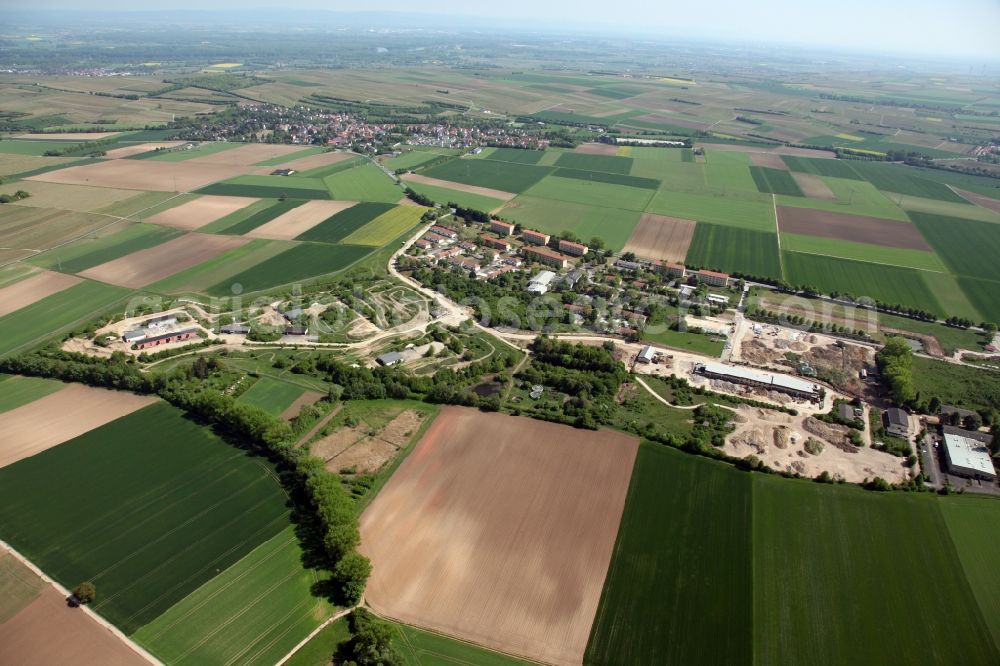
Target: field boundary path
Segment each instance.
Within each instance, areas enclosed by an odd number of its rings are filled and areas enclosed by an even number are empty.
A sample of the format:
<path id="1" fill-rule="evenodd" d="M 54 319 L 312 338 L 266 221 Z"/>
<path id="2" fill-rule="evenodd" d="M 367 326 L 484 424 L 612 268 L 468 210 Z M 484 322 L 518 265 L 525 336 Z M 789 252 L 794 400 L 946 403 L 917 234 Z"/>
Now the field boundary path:
<path id="1" fill-rule="evenodd" d="M 296 645 L 285 655 L 278 661 L 276 662 L 275 666 L 281 666 L 287 662 L 295 653 L 303 647 L 317 635 L 326 627 L 341 618 L 351 613 L 357 607 L 351 607 L 342 610 L 336 613 L 327 619 L 317 627 L 308 635 Z"/>
<path id="2" fill-rule="evenodd" d="M 83 604 L 76 609 L 87 615 L 98 625 L 104 628 L 134 652 L 151 664 L 158 666 L 165 666 L 162 662 L 132 640 L 114 625 Z M 0 546 L 21 563 L 27 567 L 45 583 L 50 585 L 66 598 L 71 596 L 70 592 L 59 583 L 48 576 L 33 563 L 4 541 L 0 540 Z"/>

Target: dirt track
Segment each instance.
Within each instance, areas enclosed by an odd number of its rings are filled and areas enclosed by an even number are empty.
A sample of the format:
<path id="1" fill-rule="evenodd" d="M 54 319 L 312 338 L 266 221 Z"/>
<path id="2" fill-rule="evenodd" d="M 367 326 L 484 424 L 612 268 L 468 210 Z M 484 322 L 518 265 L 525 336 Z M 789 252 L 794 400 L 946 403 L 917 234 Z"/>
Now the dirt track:
<path id="1" fill-rule="evenodd" d="M 609 431 L 591 432 L 519 417 L 483 413 L 468 408 L 446 407 L 361 518 L 362 552 L 372 558 L 374 569 L 365 598 L 378 613 L 504 651 L 555 664 L 581 664 L 614 545 L 637 448 L 636 438 Z"/>
<path id="2" fill-rule="evenodd" d="M 247 206 L 259 200 L 254 198 L 206 195 L 150 217 L 145 221 L 190 231 L 197 229 Z"/>
<path id="3" fill-rule="evenodd" d="M 645 213 L 629 238 L 623 250 L 625 252 L 632 252 L 643 258 L 675 262 L 683 262 L 694 234 L 696 224 L 694 221 L 649 213 Z"/>
<path id="4" fill-rule="evenodd" d="M 81 272 L 81 276 L 111 284 L 131 288 L 140 288 L 163 279 L 208 260 L 222 253 L 248 243 L 249 239 L 236 236 L 226 236 L 203 234 L 192 232 L 149 249 L 141 250 Z"/>
<path id="5" fill-rule="evenodd" d="M 778 225 L 781 232 L 797 234 L 898 248 L 931 251 L 930 247 L 915 225 L 906 222 L 856 215 L 851 215 L 813 209 L 780 206 L 776 208 Z"/>
<path id="6" fill-rule="evenodd" d="M 358 202 L 347 201 L 313 200 L 309 201 L 246 233 L 247 237 L 281 240 L 291 240 L 337 213 L 353 206 Z"/>
<path id="7" fill-rule="evenodd" d="M 156 398 L 128 393 L 88 387 L 80 384 L 69 384 L 58 391 L 3 414 L 4 435 L 0 443 L 0 468 L 50 448 L 155 402 Z"/>
<path id="8" fill-rule="evenodd" d="M 0 289 L 0 317 L 8 314 L 40 300 L 46 297 L 64 290 L 80 282 L 80 278 L 51 271 L 43 271 L 6 287 Z"/>
<path id="9" fill-rule="evenodd" d="M 516 197 L 517 194 L 489 188 L 469 185 L 425 176 L 417 174 L 405 174 L 401 177 L 403 181 L 450 189 L 508 201 Z"/>

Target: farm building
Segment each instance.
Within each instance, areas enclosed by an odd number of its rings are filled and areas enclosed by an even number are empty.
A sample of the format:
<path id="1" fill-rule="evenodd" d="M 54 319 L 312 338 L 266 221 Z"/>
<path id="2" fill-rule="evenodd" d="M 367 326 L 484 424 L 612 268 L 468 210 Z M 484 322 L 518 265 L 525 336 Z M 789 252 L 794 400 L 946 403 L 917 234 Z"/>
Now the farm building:
<path id="1" fill-rule="evenodd" d="M 148 329 L 160 329 L 177 324 L 177 316 L 172 314 L 170 315 L 164 315 L 145 320 L 142 325 Z"/>
<path id="2" fill-rule="evenodd" d="M 377 357 L 376 362 L 383 366 L 392 366 L 403 362 L 404 358 L 402 354 L 398 352 L 388 352 Z"/>
<path id="3" fill-rule="evenodd" d="M 505 240 L 485 235 L 481 235 L 480 240 L 482 244 L 488 247 L 505 252 L 510 252 L 511 244 Z"/>
<path id="4" fill-rule="evenodd" d="M 726 287 L 729 285 L 730 277 L 728 274 L 706 270 L 700 270 L 695 273 L 697 281 L 708 284 L 713 286 Z"/>
<path id="5" fill-rule="evenodd" d="M 891 408 L 883 411 L 883 421 L 887 435 L 898 437 L 907 437 L 909 432 L 909 415 L 903 410 L 899 408 Z"/>
<path id="6" fill-rule="evenodd" d="M 490 224 L 490 230 L 503 236 L 509 236 L 514 233 L 515 225 L 497 220 L 492 220 Z"/>
<path id="7" fill-rule="evenodd" d="M 239 324 L 229 324 L 221 327 L 220 329 L 220 333 L 227 334 L 246 334 L 250 332 L 250 327 L 245 325 Z"/>
<path id="8" fill-rule="evenodd" d="M 142 339 L 146 337 L 146 332 L 142 330 L 138 329 L 134 329 L 125 331 L 122 336 L 122 340 L 127 343 L 132 343 Z"/>
<path id="9" fill-rule="evenodd" d="M 810 382 L 785 375 L 754 370 L 746 368 L 718 363 L 696 364 L 694 371 L 705 376 L 743 385 L 752 386 L 780 392 L 814 401 L 820 399 L 821 394 L 818 386 Z"/>
<path id="10" fill-rule="evenodd" d="M 140 350 L 155 346 L 190 340 L 198 337 L 198 329 L 190 328 L 145 338 L 135 343 L 135 348 Z"/>
<path id="11" fill-rule="evenodd" d="M 656 353 L 654 348 L 646 344 L 640 351 L 636 358 L 636 363 L 642 363 L 647 364 L 653 362 Z"/>
<path id="12" fill-rule="evenodd" d="M 560 251 L 573 256 L 583 256 L 587 253 L 589 249 L 586 245 L 566 240 L 560 240 L 558 246 Z"/>
<path id="13" fill-rule="evenodd" d="M 553 271 L 543 270 L 530 280 L 527 290 L 531 293 L 540 294 L 545 294 L 548 290 L 550 285 L 557 275 Z"/>
<path id="14" fill-rule="evenodd" d="M 524 229 L 522 232 L 522 236 L 523 240 L 534 245 L 541 245 L 543 246 L 548 244 L 550 239 L 550 235 L 532 230 Z"/>
<path id="15" fill-rule="evenodd" d="M 549 265 L 561 269 L 566 267 L 566 259 L 561 255 L 545 248 L 527 247 L 523 249 L 523 254 L 530 260 Z"/>
<path id="16" fill-rule="evenodd" d="M 949 426 L 942 427 L 944 442 L 944 450 L 949 471 L 957 475 L 989 481 L 994 481 L 997 476 L 990 453 L 989 445 L 992 440 L 991 436 L 982 433 L 972 432 Z"/>

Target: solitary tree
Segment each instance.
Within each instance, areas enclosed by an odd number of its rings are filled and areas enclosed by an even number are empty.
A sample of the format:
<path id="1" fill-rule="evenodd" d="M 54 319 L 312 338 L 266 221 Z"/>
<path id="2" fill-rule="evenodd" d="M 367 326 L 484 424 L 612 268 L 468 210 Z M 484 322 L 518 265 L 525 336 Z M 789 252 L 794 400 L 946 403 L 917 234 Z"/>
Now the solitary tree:
<path id="1" fill-rule="evenodd" d="M 85 580 L 73 589 L 72 593 L 77 602 L 81 604 L 88 604 L 93 602 L 96 597 L 96 589 L 93 583 Z"/>

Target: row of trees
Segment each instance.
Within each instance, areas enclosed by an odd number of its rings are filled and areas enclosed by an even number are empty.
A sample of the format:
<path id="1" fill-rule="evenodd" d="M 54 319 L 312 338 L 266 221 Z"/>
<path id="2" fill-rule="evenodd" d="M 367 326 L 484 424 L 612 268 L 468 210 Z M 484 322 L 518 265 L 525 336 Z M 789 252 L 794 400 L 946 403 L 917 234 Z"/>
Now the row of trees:
<path id="1" fill-rule="evenodd" d="M 888 385 L 892 398 L 897 405 L 904 406 L 910 405 L 918 398 L 913 377 L 912 360 L 913 352 L 903 337 L 894 336 L 888 338 L 884 346 L 876 355 L 876 360 L 879 368 Z"/>

